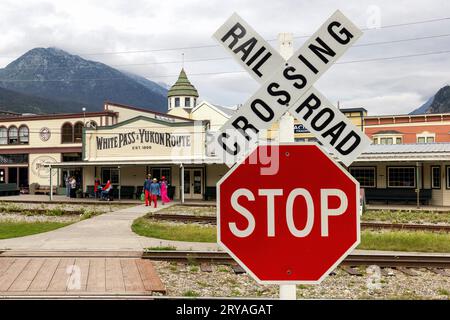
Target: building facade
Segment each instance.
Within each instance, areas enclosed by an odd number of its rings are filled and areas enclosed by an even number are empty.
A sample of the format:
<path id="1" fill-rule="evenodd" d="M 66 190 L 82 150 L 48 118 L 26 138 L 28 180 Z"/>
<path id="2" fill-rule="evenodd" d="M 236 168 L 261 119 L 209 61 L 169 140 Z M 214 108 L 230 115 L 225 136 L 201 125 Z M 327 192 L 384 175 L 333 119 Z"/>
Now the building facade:
<path id="1" fill-rule="evenodd" d="M 114 195 L 118 198 L 133 198 L 139 196 L 144 179 L 148 173 L 159 179 L 164 175 L 170 184 L 172 196 L 176 199 L 214 199 L 216 182 L 229 170 L 227 166 L 219 162 L 207 142 L 209 134 L 217 131 L 236 112 L 236 108 L 228 108 L 198 100 L 199 94 L 187 77 L 185 71 L 181 70 L 179 78 L 168 92 L 168 108 L 166 113 L 105 101 L 103 111 L 66 114 L 42 115 L 23 115 L 7 112 L 0 113 L 0 183 L 15 183 L 24 192 L 34 192 L 37 186 L 44 186 L 51 189 L 57 194 L 65 194 L 65 177 L 76 176 L 80 192 L 85 195 L 92 194 L 95 177 L 104 185 L 109 179 L 114 187 Z M 425 115 L 369 116 L 364 108 L 347 108 L 341 110 L 353 123 L 367 134 L 374 142 L 347 170 L 359 181 L 369 200 L 415 200 L 415 196 L 432 205 L 450 205 L 450 114 Z M 300 123 L 295 122 L 293 130 L 295 139 L 298 143 L 316 140 Z M 268 140 L 277 141 L 280 125 L 276 122 L 267 134 Z"/>

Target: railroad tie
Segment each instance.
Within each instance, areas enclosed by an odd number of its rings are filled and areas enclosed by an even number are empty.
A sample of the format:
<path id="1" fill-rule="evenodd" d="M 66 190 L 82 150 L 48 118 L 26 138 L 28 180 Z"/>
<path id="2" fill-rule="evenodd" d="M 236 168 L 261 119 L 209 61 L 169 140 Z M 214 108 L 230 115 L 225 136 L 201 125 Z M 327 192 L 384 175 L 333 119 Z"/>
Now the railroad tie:
<path id="1" fill-rule="evenodd" d="M 409 276 L 418 276 L 418 273 L 413 271 L 412 269 L 404 267 L 396 267 L 397 270 Z"/>
<path id="2" fill-rule="evenodd" d="M 357 276 L 361 276 L 364 274 L 358 270 L 352 267 L 346 266 L 341 266 L 339 267 L 350 275 Z"/>
<path id="3" fill-rule="evenodd" d="M 445 269 L 429 267 L 430 268 L 426 268 L 436 274 L 448 277 L 450 277 L 450 275 Z"/>
<path id="4" fill-rule="evenodd" d="M 206 272 L 210 273 L 212 272 L 212 268 L 211 264 L 207 263 L 201 263 L 200 266 L 200 268 L 202 272 Z"/>
<path id="5" fill-rule="evenodd" d="M 245 273 L 245 271 L 240 265 L 234 264 L 233 263 L 232 268 L 235 274 L 241 274 Z"/>

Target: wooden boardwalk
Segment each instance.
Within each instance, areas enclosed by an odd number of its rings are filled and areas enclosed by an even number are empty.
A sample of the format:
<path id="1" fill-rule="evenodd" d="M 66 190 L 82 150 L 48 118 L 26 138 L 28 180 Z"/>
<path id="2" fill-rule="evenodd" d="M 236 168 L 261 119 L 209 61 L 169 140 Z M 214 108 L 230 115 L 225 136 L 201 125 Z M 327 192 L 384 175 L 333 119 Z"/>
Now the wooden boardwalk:
<path id="1" fill-rule="evenodd" d="M 6 252 L 0 255 L 0 297 L 5 296 L 144 296 L 166 292 L 165 288 L 151 261 L 128 255 L 120 255 L 96 253 L 68 254 L 70 253 L 35 254 L 18 253 L 12 254 Z"/>

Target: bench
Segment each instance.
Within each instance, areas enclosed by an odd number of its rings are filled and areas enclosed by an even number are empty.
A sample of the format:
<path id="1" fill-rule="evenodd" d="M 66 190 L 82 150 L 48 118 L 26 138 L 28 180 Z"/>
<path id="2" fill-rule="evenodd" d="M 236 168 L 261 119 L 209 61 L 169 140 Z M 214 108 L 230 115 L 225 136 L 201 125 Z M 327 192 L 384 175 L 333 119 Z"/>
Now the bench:
<path id="1" fill-rule="evenodd" d="M 84 193 L 84 197 L 87 198 L 95 198 L 94 186 L 92 185 L 87 185 L 86 188 L 86 192 Z"/>
<path id="2" fill-rule="evenodd" d="M 121 199 L 133 199 L 135 194 L 135 186 L 122 186 L 121 185 L 120 190 Z"/>
<path id="3" fill-rule="evenodd" d="M 206 186 L 205 188 L 204 199 L 207 200 L 215 200 L 216 198 L 216 187 L 214 186 Z"/>
<path id="4" fill-rule="evenodd" d="M 366 202 L 368 203 L 371 201 L 385 201 L 387 205 L 390 202 L 388 201 L 395 202 L 403 201 L 407 203 L 411 201 L 415 203 L 417 200 L 417 196 L 416 189 L 412 188 L 365 188 L 365 194 Z M 432 189 L 420 189 L 419 196 L 419 201 L 424 204 L 428 204 L 432 197 Z"/>
<path id="5" fill-rule="evenodd" d="M 136 189 L 136 194 L 135 192 L 136 199 L 140 199 L 141 195 L 143 191 L 143 186 L 137 186 Z"/>
<path id="6" fill-rule="evenodd" d="M 32 183 L 29 188 L 30 194 L 42 194 L 46 195 L 50 194 L 50 186 L 44 186 L 40 185 L 37 183 Z M 56 194 L 57 187 L 55 186 L 52 187 L 53 191 L 53 194 Z"/>
<path id="7" fill-rule="evenodd" d="M 16 183 L 3 183 L 1 184 L 0 185 L 0 196 L 7 196 L 18 195 L 20 194 L 20 190 L 17 185 Z"/>

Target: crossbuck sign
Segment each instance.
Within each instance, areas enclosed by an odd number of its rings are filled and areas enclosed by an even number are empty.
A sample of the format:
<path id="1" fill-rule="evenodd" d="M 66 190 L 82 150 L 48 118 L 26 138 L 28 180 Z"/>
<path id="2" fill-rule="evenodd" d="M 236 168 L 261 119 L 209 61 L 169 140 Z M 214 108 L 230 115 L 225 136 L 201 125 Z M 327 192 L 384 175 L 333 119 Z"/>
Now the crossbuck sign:
<path id="1" fill-rule="evenodd" d="M 233 56 L 261 85 L 260 89 L 223 125 L 220 131 L 212 138 L 216 152 L 223 162 L 230 166 L 240 160 L 257 145 L 259 132 L 270 128 L 284 113 L 288 112 L 301 122 L 325 147 L 347 166 L 370 144 L 370 140 L 343 114 L 312 86 L 336 60 L 363 34 L 360 30 L 338 10 L 305 43 L 287 62 L 259 35 L 242 19 L 235 13 L 213 35 Z"/>

